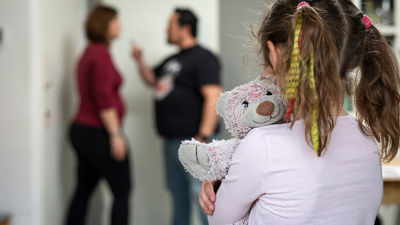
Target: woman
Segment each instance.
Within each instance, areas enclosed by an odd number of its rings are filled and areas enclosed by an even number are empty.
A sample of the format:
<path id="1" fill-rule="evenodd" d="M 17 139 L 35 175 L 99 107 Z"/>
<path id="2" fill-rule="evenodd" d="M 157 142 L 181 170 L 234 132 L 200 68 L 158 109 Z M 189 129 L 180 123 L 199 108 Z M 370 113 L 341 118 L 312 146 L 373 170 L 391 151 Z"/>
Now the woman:
<path id="1" fill-rule="evenodd" d="M 91 194 L 100 179 L 105 178 L 109 185 L 114 197 L 112 209 L 112 225 L 128 225 L 128 210 L 129 194 L 131 186 L 130 169 L 127 143 L 122 131 L 122 125 L 124 113 L 124 104 L 119 93 L 119 89 L 122 83 L 122 78 L 114 66 L 109 50 L 110 43 L 119 36 L 120 28 L 116 10 L 105 6 L 96 6 L 86 20 L 86 35 L 89 43 L 78 64 L 77 73 L 80 101 L 79 109 L 70 129 L 70 139 L 76 152 L 78 161 L 77 180 L 77 187 L 69 209 L 67 224 L 76 225 L 84 224 L 88 201 Z"/>
<path id="2" fill-rule="evenodd" d="M 287 123 L 274 125 L 253 129 L 243 140 L 234 153 L 230 166 L 229 172 L 215 195 L 213 188 L 214 183 L 203 182 L 200 198 L 200 203 L 205 213 L 209 215 L 209 223 L 218 225 L 232 223 L 242 218 L 249 212 L 249 224 L 269 224 L 274 225 L 289 224 L 304 225 L 336 224 L 357 225 L 374 224 L 382 199 L 383 185 L 381 167 L 381 160 L 390 161 L 398 152 L 400 133 L 400 83 L 398 63 L 390 47 L 377 29 L 365 15 L 349 0 L 314 0 L 307 2 L 296 0 L 277 0 L 263 19 L 258 33 L 264 65 L 265 73 L 275 76 L 278 84 L 285 92 L 288 103 Z M 354 95 L 357 119 L 349 115 L 343 108 L 344 96 L 346 92 Z M 351 83 L 352 73 L 357 67 L 360 71 L 358 79 Z"/>

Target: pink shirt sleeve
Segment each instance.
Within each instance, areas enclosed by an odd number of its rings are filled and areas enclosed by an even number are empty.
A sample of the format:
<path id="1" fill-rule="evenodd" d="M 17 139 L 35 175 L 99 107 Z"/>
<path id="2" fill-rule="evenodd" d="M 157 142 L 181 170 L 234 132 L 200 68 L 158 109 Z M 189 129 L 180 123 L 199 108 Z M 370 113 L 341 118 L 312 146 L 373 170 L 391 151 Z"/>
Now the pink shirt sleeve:
<path id="1" fill-rule="evenodd" d="M 263 135 L 255 129 L 250 132 L 241 142 L 237 148 L 230 163 L 229 171 L 226 177 L 223 181 L 216 195 L 215 210 L 213 216 L 208 217 L 210 225 L 221 225 L 235 222 L 243 218 L 249 211 L 254 201 L 257 200 L 260 195 L 264 194 L 264 183 L 267 170 L 267 158 L 268 156 Z"/>

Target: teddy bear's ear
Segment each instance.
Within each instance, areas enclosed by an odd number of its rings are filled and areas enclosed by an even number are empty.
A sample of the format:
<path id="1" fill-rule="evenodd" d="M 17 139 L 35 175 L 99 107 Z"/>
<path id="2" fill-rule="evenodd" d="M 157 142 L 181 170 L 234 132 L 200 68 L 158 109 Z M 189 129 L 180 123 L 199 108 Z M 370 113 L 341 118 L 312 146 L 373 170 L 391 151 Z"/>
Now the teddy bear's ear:
<path id="1" fill-rule="evenodd" d="M 221 116 L 223 115 L 225 107 L 227 103 L 228 99 L 228 95 L 225 93 L 221 93 L 220 97 L 218 98 L 217 105 L 216 110 L 217 108 L 217 113 Z"/>

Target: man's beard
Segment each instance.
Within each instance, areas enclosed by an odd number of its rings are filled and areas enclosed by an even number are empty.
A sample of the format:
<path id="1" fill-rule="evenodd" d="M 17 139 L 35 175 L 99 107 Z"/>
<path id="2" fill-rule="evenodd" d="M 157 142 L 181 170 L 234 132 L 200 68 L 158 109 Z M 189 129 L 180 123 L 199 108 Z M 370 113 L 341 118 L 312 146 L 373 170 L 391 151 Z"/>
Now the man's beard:
<path id="1" fill-rule="evenodd" d="M 180 39 L 175 41 L 172 41 L 171 38 L 168 37 L 167 39 L 167 43 L 173 45 L 178 45 L 180 43 Z"/>

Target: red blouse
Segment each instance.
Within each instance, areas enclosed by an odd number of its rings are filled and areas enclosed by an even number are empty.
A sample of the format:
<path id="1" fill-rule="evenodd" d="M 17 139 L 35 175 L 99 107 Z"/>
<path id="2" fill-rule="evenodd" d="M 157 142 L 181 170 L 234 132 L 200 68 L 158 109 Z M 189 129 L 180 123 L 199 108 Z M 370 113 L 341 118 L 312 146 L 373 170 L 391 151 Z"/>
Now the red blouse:
<path id="1" fill-rule="evenodd" d="M 117 110 L 120 123 L 122 123 L 124 112 L 124 105 L 118 91 L 122 82 L 122 78 L 114 66 L 107 46 L 100 44 L 91 44 L 86 49 L 78 64 L 77 73 L 78 89 L 79 87 L 80 104 L 78 112 L 75 118 L 74 122 L 85 125 L 97 127 L 104 127 L 99 114 L 100 110 L 115 107 Z"/>

